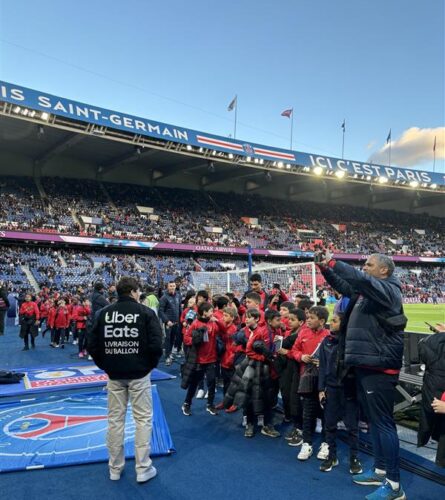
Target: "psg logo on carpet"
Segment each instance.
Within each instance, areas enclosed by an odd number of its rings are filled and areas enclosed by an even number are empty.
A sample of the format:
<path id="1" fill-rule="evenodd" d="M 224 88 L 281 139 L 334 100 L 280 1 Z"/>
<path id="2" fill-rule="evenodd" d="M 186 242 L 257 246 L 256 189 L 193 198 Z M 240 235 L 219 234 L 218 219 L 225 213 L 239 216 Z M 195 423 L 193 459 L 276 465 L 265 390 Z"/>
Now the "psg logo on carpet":
<path id="1" fill-rule="evenodd" d="M 107 428 L 107 411 L 106 400 L 102 397 L 93 396 L 87 399 L 83 397 L 77 401 L 75 395 L 64 398 L 58 398 L 56 402 L 49 400 L 0 410 L 0 428 L 1 432 L 0 449 L 0 463 L 6 459 L 30 458 L 37 464 L 44 463 L 58 455 L 58 460 L 65 455 L 72 454 L 81 455 L 105 448 L 105 435 Z M 125 441 L 131 440 L 134 436 L 134 423 L 131 415 L 127 415 Z"/>

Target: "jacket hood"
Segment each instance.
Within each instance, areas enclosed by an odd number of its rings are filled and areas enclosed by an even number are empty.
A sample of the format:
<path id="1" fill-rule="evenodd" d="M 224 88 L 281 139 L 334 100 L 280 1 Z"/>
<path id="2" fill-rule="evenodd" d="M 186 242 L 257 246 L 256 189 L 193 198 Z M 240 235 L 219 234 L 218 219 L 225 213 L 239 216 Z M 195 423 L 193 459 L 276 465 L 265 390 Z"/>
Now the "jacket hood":
<path id="1" fill-rule="evenodd" d="M 384 280 L 391 284 L 398 287 L 401 291 L 402 287 L 402 286 L 399 278 L 393 273 L 390 277 L 389 277 Z"/>

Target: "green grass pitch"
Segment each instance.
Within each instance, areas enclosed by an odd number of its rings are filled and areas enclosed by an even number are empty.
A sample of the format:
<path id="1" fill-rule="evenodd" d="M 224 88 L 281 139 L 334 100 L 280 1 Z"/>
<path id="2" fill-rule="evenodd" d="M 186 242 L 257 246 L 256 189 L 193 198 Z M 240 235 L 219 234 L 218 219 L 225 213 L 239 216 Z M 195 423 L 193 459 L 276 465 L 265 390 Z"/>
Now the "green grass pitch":
<path id="1" fill-rule="evenodd" d="M 431 333 L 425 322 L 431 323 L 433 326 L 437 323 L 445 323 L 445 304 L 440 304 L 436 306 L 431 304 L 404 304 L 405 313 L 408 318 L 408 324 L 406 330 L 407 331 L 427 333 Z M 328 307 L 332 314 L 333 308 L 333 304 Z"/>

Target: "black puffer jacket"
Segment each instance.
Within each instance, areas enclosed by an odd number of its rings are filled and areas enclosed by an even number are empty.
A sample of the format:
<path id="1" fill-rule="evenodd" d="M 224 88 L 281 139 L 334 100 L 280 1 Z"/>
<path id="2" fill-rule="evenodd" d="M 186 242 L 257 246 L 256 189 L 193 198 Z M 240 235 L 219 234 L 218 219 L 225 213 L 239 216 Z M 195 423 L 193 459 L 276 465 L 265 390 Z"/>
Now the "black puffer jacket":
<path id="1" fill-rule="evenodd" d="M 273 406 L 274 400 L 274 392 L 271 383 L 269 367 L 267 364 L 246 357 L 236 368 L 230 384 L 223 401 L 224 407 L 228 408 L 232 405 L 243 408 L 247 408 L 251 404 L 255 415 L 259 415 L 264 414 L 265 408 Z"/>
<path id="2" fill-rule="evenodd" d="M 418 436 L 418 446 L 425 446 L 431 437 L 439 443 L 436 459 L 437 466 L 445 467 L 445 415 L 438 414 L 434 413 L 431 404 L 434 398 L 440 399 L 445 390 L 445 333 L 439 333 L 428 336 L 419 343 L 419 355 L 422 362 L 425 363 L 425 373 L 423 381 L 422 392 L 421 412 Z"/>
<path id="3" fill-rule="evenodd" d="M 390 316 L 396 316 L 402 312 L 402 303 L 401 284 L 397 277 L 393 275 L 385 279 L 379 279 L 371 276 L 343 262 L 337 261 L 331 270 L 323 270 L 324 274 L 331 286 L 343 295 L 354 299 L 346 318 L 345 357 L 345 365 L 350 366 L 357 366 L 387 369 L 400 369 L 402 365 L 403 349 L 403 331 L 388 333 L 384 330 L 377 319 L 377 315 Z"/>

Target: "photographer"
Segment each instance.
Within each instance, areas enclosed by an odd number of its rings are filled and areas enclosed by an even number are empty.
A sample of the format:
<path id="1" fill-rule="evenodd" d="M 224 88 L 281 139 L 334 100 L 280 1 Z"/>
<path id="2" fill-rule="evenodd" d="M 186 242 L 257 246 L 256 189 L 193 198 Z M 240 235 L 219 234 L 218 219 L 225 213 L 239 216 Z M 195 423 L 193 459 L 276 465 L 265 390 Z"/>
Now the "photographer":
<path id="1" fill-rule="evenodd" d="M 400 483 L 399 458 L 399 441 L 393 415 L 394 404 L 399 371 L 402 365 L 403 349 L 403 330 L 406 324 L 406 319 L 403 314 L 401 287 L 400 281 L 394 275 L 394 263 L 390 257 L 380 254 L 372 254 L 366 261 L 361 271 L 346 263 L 334 260 L 329 251 L 323 255 L 316 255 L 316 261 L 329 284 L 341 294 L 351 299 L 345 312 L 344 323 L 345 336 L 344 353 L 344 361 L 340 350 L 340 368 L 343 362 L 346 369 L 354 367 L 359 398 L 370 422 L 374 459 L 374 466 L 371 470 L 353 476 L 354 483 L 365 485 L 381 485 L 379 489 L 367 498 L 406 499 Z"/>
<path id="2" fill-rule="evenodd" d="M 419 355 L 421 362 L 425 364 L 425 374 L 423 379 L 420 421 L 418 435 L 418 446 L 425 446 L 429 441 L 432 438 L 439 443 L 436 456 L 436 463 L 438 466 L 445 467 L 445 355 L 445 324 L 438 324 L 430 329 L 434 331 L 433 335 L 426 336 L 419 344 Z"/>

